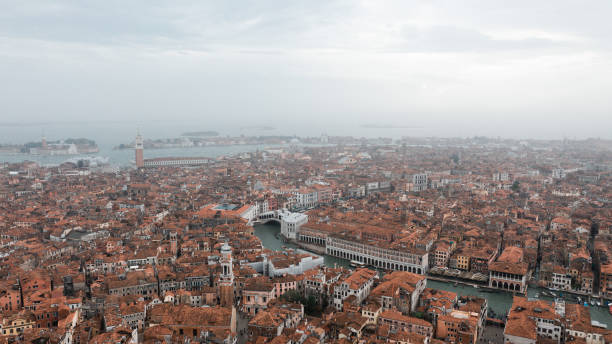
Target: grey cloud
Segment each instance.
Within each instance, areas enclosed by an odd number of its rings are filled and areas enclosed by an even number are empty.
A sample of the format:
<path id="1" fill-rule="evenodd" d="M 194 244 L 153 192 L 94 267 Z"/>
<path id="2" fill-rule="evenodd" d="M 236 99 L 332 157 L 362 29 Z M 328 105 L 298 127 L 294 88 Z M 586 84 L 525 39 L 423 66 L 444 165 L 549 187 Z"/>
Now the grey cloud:
<path id="1" fill-rule="evenodd" d="M 599 129 L 612 127 L 608 89 L 612 88 L 612 60 L 610 54 L 612 25 L 608 18 L 612 4 L 609 0 L 583 2 L 569 1 L 434 0 L 362 1 L 345 0 L 281 1 L 202 1 L 110 0 L 102 1 L 0 0 L 0 103 L 2 107 L 1 122 L 12 122 L 15 117 L 27 122 L 55 120 L 68 122 L 86 117 L 137 121 L 169 119 L 231 124 L 241 122 L 283 123 L 292 128 L 320 125 L 373 122 L 418 125 L 431 128 L 437 123 L 449 123 L 449 132 L 462 123 L 468 136 L 472 123 L 487 123 L 496 116 L 520 129 L 526 120 L 539 124 L 533 131 L 561 117 L 564 121 L 555 125 L 569 132 L 576 123 L 594 123 Z"/>
<path id="2" fill-rule="evenodd" d="M 310 1 L 306 2 L 288 1 L 220 1 L 216 2 L 196 1 L 174 2 L 136 0 L 132 1 L 73 2 L 55 3 L 44 0 L 18 1 L 6 2 L 0 14 L 0 31 L 6 37 L 56 41 L 79 42 L 91 44 L 114 45 L 129 44 L 183 46 L 192 49 L 199 49 L 202 45 L 211 44 L 238 46 L 294 46 L 308 34 L 309 30 L 326 22 L 332 22 L 335 18 L 325 18 L 338 12 L 340 1 Z M 347 13 L 348 7 L 342 8 Z"/>
<path id="3" fill-rule="evenodd" d="M 138 0 L 130 1 L 111 0 L 99 2 L 56 2 L 45 0 L 9 0 L 4 3 L 0 16 L 0 31 L 3 37 L 105 45 L 137 45 L 159 49 L 183 49 L 203 51 L 221 47 L 246 51 L 278 51 L 284 49 L 315 49 L 382 50 L 418 52 L 494 51 L 575 48 L 606 49 L 610 46 L 608 36 L 612 26 L 605 16 L 612 11 L 612 6 L 598 1 L 599 7 L 587 4 L 577 6 L 568 1 L 516 2 L 509 4 L 500 1 L 432 2 L 435 14 L 448 19 L 449 23 L 434 23 L 423 28 L 405 23 L 399 32 L 384 30 L 385 25 L 401 24 L 403 17 L 417 19 L 418 8 L 430 2 L 414 1 L 402 1 L 397 4 L 398 8 L 389 18 L 370 12 L 367 6 L 351 1 L 326 0 L 306 1 L 189 1 L 174 2 Z M 481 23 L 482 29 L 539 29 L 581 35 L 592 40 L 591 45 L 551 40 L 541 37 L 521 39 L 496 39 L 477 27 L 473 28 L 473 23 Z M 398 41 L 381 47 L 375 42 L 361 42 L 362 30 L 372 30 L 386 40 Z"/>
<path id="4" fill-rule="evenodd" d="M 0 14 L 0 29 L 4 34 L 19 38 L 26 38 L 57 41 L 98 43 L 103 44 L 120 44 L 127 41 L 142 39 L 152 40 L 158 38 L 177 38 L 184 35 L 171 21 L 164 9 L 153 5 L 127 1 L 115 2 L 111 1 L 97 2 L 67 2 L 52 6 L 46 1 L 38 1 L 34 0 L 25 2 L 21 1 L 12 2 L 4 5 L 4 9 Z"/>
<path id="5" fill-rule="evenodd" d="M 542 38 L 512 39 L 497 39 L 476 30 L 458 27 L 448 26 L 435 26 L 421 29 L 411 25 L 406 25 L 403 29 L 400 43 L 385 49 L 394 52 L 476 52 L 499 51 L 534 50 L 546 50 L 552 48 L 572 48 L 579 47 L 581 44 L 574 42 L 565 42 Z"/>

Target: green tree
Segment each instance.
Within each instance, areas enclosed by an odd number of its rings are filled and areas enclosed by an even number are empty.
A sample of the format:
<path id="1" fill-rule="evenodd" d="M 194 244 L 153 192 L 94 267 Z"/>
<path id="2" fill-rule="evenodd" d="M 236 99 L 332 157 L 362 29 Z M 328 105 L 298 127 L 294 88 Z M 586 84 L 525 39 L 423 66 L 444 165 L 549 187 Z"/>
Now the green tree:
<path id="1" fill-rule="evenodd" d="M 412 315 L 417 318 L 422 319 L 426 318 L 425 317 L 425 314 L 422 312 L 415 311 Z"/>
<path id="2" fill-rule="evenodd" d="M 308 314 L 315 314 L 319 312 L 318 308 L 319 304 L 317 298 L 313 295 L 311 294 L 306 298 L 304 303 L 305 311 Z"/>
<path id="3" fill-rule="evenodd" d="M 520 188 L 520 184 L 519 181 L 514 181 L 514 182 L 511 187 L 511 188 L 514 192 L 518 192 Z"/>
<path id="4" fill-rule="evenodd" d="M 312 294 L 306 297 L 296 290 L 291 290 L 281 295 L 281 299 L 289 302 L 298 303 L 304 305 L 304 310 L 306 314 L 314 316 L 319 316 L 322 310 L 321 305 L 317 297 Z"/>
<path id="5" fill-rule="evenodd" d="M 304 299 L 304 297 L 296 290 L 290 290 L 282 295 L 281 294 L 281 299 L 291 302 L 298 303 L 303 303 Z"/>
<path id="6" fill-rule="evenodd" d="M 453 153 L 455 154 L 451 155 L 451 160 L 456 164 L 458 164 L 460 159 L 459 160 L 459 155 L 457 153 Z"/>

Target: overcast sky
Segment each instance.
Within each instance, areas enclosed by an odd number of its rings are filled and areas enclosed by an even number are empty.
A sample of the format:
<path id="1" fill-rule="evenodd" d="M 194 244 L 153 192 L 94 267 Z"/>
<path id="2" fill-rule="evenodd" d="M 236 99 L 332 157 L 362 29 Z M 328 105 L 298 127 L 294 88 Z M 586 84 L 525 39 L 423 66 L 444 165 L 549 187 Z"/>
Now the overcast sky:
<path id="1" fill-rule="evenodd" d="M 72 121 L 77 120 L 177 121 L 207 129 L 260 124 L 292 129 L 298 135 L 303 128 L 334 134 L 334 128 L 355 128 L 365 124 L 412 126 L 417 135 L 469 136 L 474 135 L 521 137 L 612 137 L 612 19 L 612 0 L 448 1 L 321 0 L 295 1 L 196 1 L 108 0 L 100 1 L 0 0 L 0 122 Z"/>

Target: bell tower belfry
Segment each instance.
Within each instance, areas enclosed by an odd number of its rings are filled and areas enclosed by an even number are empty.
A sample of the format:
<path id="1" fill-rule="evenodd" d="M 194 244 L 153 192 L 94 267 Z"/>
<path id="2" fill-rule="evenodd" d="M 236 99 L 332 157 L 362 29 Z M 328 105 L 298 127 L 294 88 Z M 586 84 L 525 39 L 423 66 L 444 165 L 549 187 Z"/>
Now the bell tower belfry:
<path id="1" fill-rule="evenodd" d="M 220 260 L 221 270 L 221 274 L 219 277 L 219 285 L 220 301 L 221 305 L 225 307 L 229 307 L 233 306 L 234 302 L 234 276 L 233 272 L 232 251 L 231 247 L 226 243 L 224 243 L 220 250 L 221 256 Z"/>

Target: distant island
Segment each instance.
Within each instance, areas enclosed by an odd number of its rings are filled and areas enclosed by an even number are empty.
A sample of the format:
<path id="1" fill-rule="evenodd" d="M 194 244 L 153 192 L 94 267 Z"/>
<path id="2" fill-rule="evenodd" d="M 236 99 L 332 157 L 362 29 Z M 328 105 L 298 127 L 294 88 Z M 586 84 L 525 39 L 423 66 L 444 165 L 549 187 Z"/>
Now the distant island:
<path id="1" fill-rule="evenodd" d="M 363 128 L 378 129 L 423 129 L 423 127 L 415 126 L 394 125 L 390 124 L 366 124 L 362 125 Z"/>
<path id="2" fill-rule="evenodd" d="M 63 140 L 49 141 L 48 142 L 44 136 L 40 141 L 32 141 L 21 145 L 9 144 L 0 144 L 0 152 L 5 153 L 16 153 L 36 155 L 72 155 L 98 153 L 99 149 L 95 141 L 85 138 L 70 138 Z"/>
<path id="3" fill-rule="evenodd" d="M 269 145 L 286 144 L 299 142 L 306 143 L 321 143 L 321 138 L 298 138 L 291 136 L 247 136 L 243 135 L 235 137 L 211 135 L 216 132 L 189 132 L 183 133 L 181 137 L 177 138 L 149 139 L 143 140 L 143 149 L 191 148 L 213 146 L 253 145 Z M 134 149 L 134 142 L 122 143 L 113 148 L 117 150 L 130 149 Z M 202 134 L 200 135 L 192 135 L 194 134 Z"/>
<path id="4" fill-rule="evenodd" d="M 246 129 L 251 130 L 276 130 L 276 128 L 271 126 L 245 126 L 247 127 L 242 127 L 239 129 L 244 130 Z"/>
<path id="5" fill-rule="evenodd" d="M 219 133 L 215 131 L 196 131 L 194 132 L 185 132 L 181 134 L 181 136 L 194 137 L 210 137 L 219 136 Z"/>

